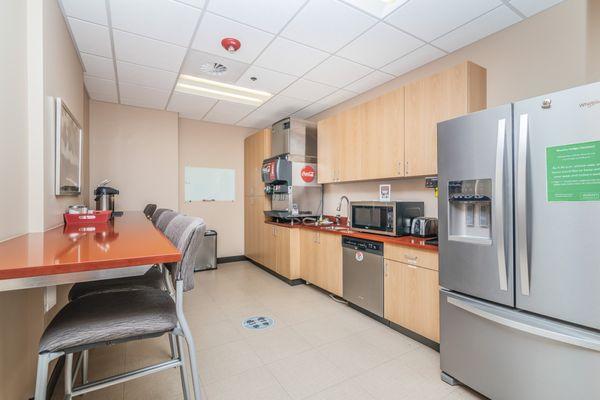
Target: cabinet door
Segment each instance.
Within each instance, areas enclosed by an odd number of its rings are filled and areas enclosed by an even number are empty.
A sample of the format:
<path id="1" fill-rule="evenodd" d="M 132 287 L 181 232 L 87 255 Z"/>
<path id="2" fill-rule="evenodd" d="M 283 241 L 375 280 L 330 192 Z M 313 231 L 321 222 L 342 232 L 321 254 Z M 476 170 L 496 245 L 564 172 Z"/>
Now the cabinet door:
<path id="1" fill-rule="evenodd" d="M 342 296 L 342 258 L 341 235 L 330 233 L 319 233 L 318 268 L 319 275 L 317 279 L 318 285 L 324 289 L 339 296 Z"/>
<path id="2" fill-rule="evenodd" d="M 254 179 L 255 157 L 255 136 L 253 135 L 246 138 L 244 142 L 244 190 L 245 196 L 253 196 L 256 194 L 254 192 L 255 188 Z"/>
<path id="3" fill-rule="evenodd" d="M 261 259 L 260 263 L 271 270 L 276 271 L 276 226 L 274 225 L 263 222 L 263 225 L 261 235 L 260 258 Z"/>
<path id="4" fill-rule="evenodd" d="M 366 139 L 362 128 L 361 113 L 361 107 L 359 106 L 342 112 L 339 117 L 337 136 L 336 134 L 337 141 L 335 145 L 336 153 L 334 168 L 336 177 L 336 181 L 354 181 L 360 179 L 363 155 L 362 151 L 362 147 Z"/>
<path id="5" fill-rule="evenodd" d="M 385 260 L 384 289 L 384 317 L 389 320 L 434 341 L 439 343 L 439 298 L 438 275 L 435 271 L 389 260 Z"/>
<path id="6" fill-rule="evenodd" d="M 318 232 L 313 231 L 306 229 L 300 229 L 300 277 L 310 283 L 314 282 L 316 275 L 316 270 L 318 246 L 317 240 Z"/>
<path id="7" fill-rule="evenodd" d="M 404 127 L 405 123 L 404 118 L 405 107 L 404 100 L 405 92 L 403 87 L 395 91 L 385 94 L 360 106 L 361 110 L 362 131 L 363 133 L 360 144 L 361 149 L 360 156 L 362 157 L 360 179 L 378 179 L 404 176 L 404 148 L 405 134 Z"/>
<path id="8" fill-rule="evenodd" d="M 262 233 L 264 222 L 264 215 L 263 211 L 264 205 L 264 196 L 257 196 L 253 197 L 245 197 L 245 229 L 245 252 L 246 256 L 258 262 L 260 262 L 261 253 Z"/>
<path id="9" fill-rule="evenodd" d="M 279 274 L 285 277 L 290 277 L 290 228 L 275 226 L 275 237 L 276 235 L 275 244 L 275 271 Z"/>
<path id="10" fill-rule="evenodd" d="M 336 146 L 336 140 L 339 116 L 333 116 L 318 122 L 317 150 L 318 156 L 318 183 L 330 183 L 335 181 Z"/>

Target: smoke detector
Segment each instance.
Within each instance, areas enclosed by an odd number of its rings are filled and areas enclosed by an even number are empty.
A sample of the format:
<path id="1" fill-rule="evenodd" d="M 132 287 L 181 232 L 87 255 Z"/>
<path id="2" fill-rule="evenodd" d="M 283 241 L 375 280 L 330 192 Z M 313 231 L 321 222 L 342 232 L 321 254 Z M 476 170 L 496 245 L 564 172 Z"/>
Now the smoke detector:
<path id="1" fill-rule="evenodd" d="M 205 74 L 210 75 L 216 76 L 220 76 L 226 73 L 228 68 L 224 65 L 220 63 L 216 62 L 210 62 L 208 63 L 202 64 L 200 67 L 200 71 Z"/>
<path id="2" fill-rule="evenodd" d="M 239 50 L 241 46 L 241 42 L 237 39 L 233 38 L 223 38 L 221 42 L 222 47 L 230 53 L 234 53 Z"/>

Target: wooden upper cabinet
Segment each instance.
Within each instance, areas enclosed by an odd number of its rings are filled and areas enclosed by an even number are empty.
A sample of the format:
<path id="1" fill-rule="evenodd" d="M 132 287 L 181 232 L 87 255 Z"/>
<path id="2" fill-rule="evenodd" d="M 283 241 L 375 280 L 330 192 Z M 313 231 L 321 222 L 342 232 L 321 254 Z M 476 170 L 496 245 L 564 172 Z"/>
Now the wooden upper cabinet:
<path id="1" fill-rule="evenodd" d="M 335 115 L 318 122 L 317 127 L 318 133 L 317 138 L 318 160 L 318 184 L 335 182 L 336 152 L 338 129 L 337 125 L 339 117 Z"/>
<path id="2" fill-rule="evenodd" d="M 437 174 L 437 123 L 449 119 L 486 108 L 486 69 L 470 62 L 465 62 L 453 68 L 409 84 L 405 87 L 405 153 L 406 161 L 405 176 L 419 176 Z"/>
<path id="3" fill-rule="evenodd" d="M 245 196 L 258 196 L 263 195 L 263 189 L 264 185 L 261 179 L 261 173 L 262 161 L 270 156 L 271 140 L 270 129 L 266 128 L 246 138 L 244 152 L 245 157 L 244 164 L 244 180 L 245 188 L 244 190 Z"/>

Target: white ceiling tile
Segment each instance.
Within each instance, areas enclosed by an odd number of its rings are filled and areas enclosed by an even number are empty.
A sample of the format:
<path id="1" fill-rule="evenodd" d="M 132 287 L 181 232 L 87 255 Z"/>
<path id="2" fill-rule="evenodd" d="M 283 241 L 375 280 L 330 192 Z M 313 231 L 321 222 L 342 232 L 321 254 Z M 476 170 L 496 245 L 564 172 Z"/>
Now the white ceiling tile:
<path id="1" fill-rule="evenodd" d="M 217 123 L 228 124 L 234 124 L 247 115 L 256 109 L 256 107 L 244 104 L 234 103 L 224 101 L 220 101 L 205 115 L 204 120 Z"/>
<path id="2" fill-rule="evenodd" d="M 204 7 L 205 3 L 205 1 L 203 0 L 174 0 L 180 3 L 186 4 L 200 9 Z"/>
<path id="3" fill-rule="evenodd" d="M 327 105 L 317 102 L 316 102 L 293 114 L 293 116 L 298 118 L 305 119 L 309 118 L 329 108 Z"/>
<path id="4" fill-rule="evenodd" d="M 273 39 L 273 35 L 265 32 L 219 16 L 211 13 L 206 13 L 203 18 L 192 44 L 192 48 L 224 57 L 248 63 L 252 62 L 269 43 Z M 238 39 L 241 43 L 240 49 L 234 53 L 230 53 L 221 46 L 221 39 L 230 37 Z"/>
<path id="5" fill-rule="evenodd" d="M 411 0 L 396 10 L 386 18 L 389 23 L 428 42 L 433 40 L 483 14 L 502 4 L 500 0 Z"/>
<path id="6" fill-rule="evenodd" d="M 112 103 L 118 103 L 118 100 L 116 92 L 116 89 L 114 94 L 100 93 L 92 92 L 88 90 L 88 94 L 92 100 L 93 100 Z"/>
<path id="7" fill-rule="evenodd" d="M 270 44 L 264 52 L 255 62 L 256 65 L 297 76 L 301 76 L 325 59 L 328 55 L 327 53 L 278 37 Z"/>
<path id="8" fill-rule="evenodd" d="M 182 68 L 181 73 L 201 77 L 222 82 L 235 83 L 242 75 L 248 69 L 249 65 L 244 63 L 219 56 L 191 49 Z M 227 71 L 221 75 L 215 75 L 204 72 L 203 73 L 202 66 L 209 64 L 221 64 L 227 67 Z"/>
<path id="9" fill-rule="evenodd" d="M 564 0 L 511 0 L 511 4 L 521 12 L 528 17 L 529 17 L 540 12 L 557 4 L 562 2 Z"/>
<path id="10" fill-rule="evenodd" d="M 356 7 L 366 12 L 379 18 L 383 18 L 390 13 L 410 0 L 343 0 L 343 1 Z"/>
<path id="11" fill-rule="evenodd" d="M 116 99 L 117 95 L 116 82 L 112 80 L 104 79 L 85 75 L 84 78 L 84 82 L 88 92 L 103 95 L 114 96 Z"/>
<path id="12" fill-rule="evenodd" d="M 219 0 L 217 1 L 211 1 L 208 5 L 208 10 L 235 20 L 272 33 L 278 33 L 283 27 L 294 15 L 306 0 L 255 0 L 251 1 L 227 0 Z"/>
<path id="13" fill-rule="evenodd" d="M 98 24 L 107 25 L 107 21 L 106 4 L 105 0 L 88 0 L 84 1 L 78 0 L 61 0 L 65 14 L 70 17 L 73 17 Z"/>
<path id="14" fill-rule="evenodd" d="M 119 84 L 119 90 L 121 103 L 126 104 L 152 108 L 163 109 L 165 108 L 170 92 L 167 90 L 162 90 L 121 82 Z"/>
<path id="15" fill-rule="evenodd" d="M 300 79 L 281 92 L 281 94 L 287 96 L 298 99 L 304 100 L 309 102 L 313 102 L 330 94 L 337 90 L 337 88 L 308 80 L 306 79 Z"/>
<path id="16" fill-rule="evenodd" d="M 338 52 L 338 54 L 349 59 L 376 69 L 425 44 L 423 42 L 392 27 L 383 23 L 379 23 L 364 34 Z"/>
<path id="17" fill-rule="evenodd" d="M 117 61 L 117 69 L 119 81 L 158 89 L 170 90 L 174 87 L 177 76 L 176 73 L 138 65 L 119 61 Z"/>
<path id="18" fill-rule="evenodd" d="M 332 56 L 307 73 L 305 77 L 314 81 L 326 84 L 340 88 L 345 86 L 368 74 L 373 71 L 373 69 L 336 56 Z"/>
<path id="19" fill-rule="evenodd" d="M 201 14 L 201 10 L 177 2 L 166 0 L 111 0 L 110 4 L 112 28 L 118 29 L 130 32 L 182 46 L 188 46 L 192 38 L 193 33 Z"/>
<path id="20" fill-rule="evenodd" d="M 283 117 L 277 117 L 273 118 L 272 116 L 260 113 L 255 111 L 241 120 L 236 125 L 240 126 L 249 127 L 260 129 L 271 126 L 275 122 Z"/>
<path id="21" fill-rule="evenodd" d="M 393 62 L 381 68 L 382 71 L 398 76 L 399 76 L 428 63 L 447 54 L 431 45 L 425 45 Z"/>
<path id="22" fill-rule="evenodd" d="M 171 99 L 167 108 L 167 110 L 177 112 L 190 118 L 198 119 L 202 119 L 208 110 L 216 104 L 217 100 L 205 97 L 188 94 L 185 93 L 173 92 Z"/>
<path id="23" fill-rule="evenodd" d="M 112 54 L 109 31 L 107 27 L 87 22 L 72 18 L 68 18 L 69 24 L 77 46 L 79 51 L 105 57 L 111 58 Z"/>
<path id="24" fill-rule="evenodd" d="M 361 93 L 371 89 L 384 83 L 394 78 L 394 76 L 377 70 L 347 86 L 346 85 L 346 89 L 354 92 Z"/>
<path id="25" fill-rule="evenodd" d="M 317 102 L 329 108 L 341 103 L 357 95 L 357 93 L 350 91 L 342 89 L 320 100 Z"/>
<path id="26" fill-rule="evenodd" d="M 521 20 L 520 17 L 506 6 L 501 6 L 496 9 L 473 21 L 461 27 L 438 39 L 431 43 L 449 52 L 454 51 L 465 46 L 481 39 L 491 34 L 499 31 Z"/>
<path id="27" fill-rule="evenodd" d="M 174 72 L 178 72 L 186 52 L 186 48 L 170 44 L 136 35 L 114 29 L 113 34 L 116 58 L 120 60 Z"/>
<path id="28" fill-rule="evenodd" d="M 274 71 L 256 66 L 250 66 L 242 76 L 238 80 L 236 84 L 240 86 L 257 90 L 260 90 L 272 93 L 277 93 L 292 83 L 297 78 L 294 76 Z M 254 82 L 251 78 L 253 77 L 257 78 Z"/>
<path id="29" fill-rule="evenodd" d="M 262 105 L 257 111 L 263 114 L 267 114 L 277 116 L 273 121 L 273 122 L 290 115 L 312 103 L 309 101 L 303 100 L 281 95 L 277 95 Z"/>
<path id="30" fill-rule="evenodd" d="M 311 0 L 286 27 L 280 36 L 282 36 L 328 52 L 335 52 L 378 21 L 376 19 L 347 5 L 336 0 Z"/>
<path id="31" fill-rule="evenodd" d="M 85 53 L 80 53 L 81 58 L 87 75 L 111 80 L 115 80 L 114 67 L 113 61 L 111 58 L 107 58 Z"/>

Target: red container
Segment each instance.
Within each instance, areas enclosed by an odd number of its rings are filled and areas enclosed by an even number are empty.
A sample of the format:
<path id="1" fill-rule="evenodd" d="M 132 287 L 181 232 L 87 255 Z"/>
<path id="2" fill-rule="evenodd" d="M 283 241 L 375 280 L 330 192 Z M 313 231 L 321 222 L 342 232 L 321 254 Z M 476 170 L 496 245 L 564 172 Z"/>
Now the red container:
<path id="1" fill-rule="evenodd" d="M 74 225 L 93 224 L 106 223 L 109 221 L 112 211 L 91 211 L 90 213 L 82 214 L 71 214 L 65 213 L 64 215 L 65 225 Z"/>

